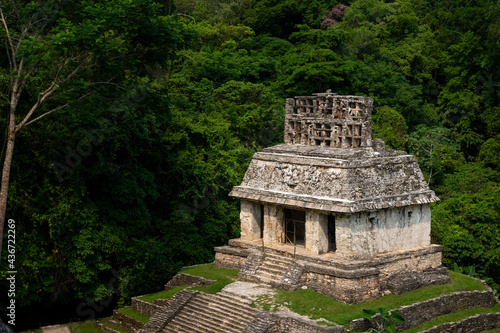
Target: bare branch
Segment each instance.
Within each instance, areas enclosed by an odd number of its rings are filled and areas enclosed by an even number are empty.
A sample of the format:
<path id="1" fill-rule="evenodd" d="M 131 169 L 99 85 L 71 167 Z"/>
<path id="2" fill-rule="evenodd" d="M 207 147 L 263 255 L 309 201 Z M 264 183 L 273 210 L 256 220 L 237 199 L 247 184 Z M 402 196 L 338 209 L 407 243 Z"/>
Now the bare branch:
<path id="1" fill-rule="evenodd" d="M 22 30 L 21 34 L 19 38 L 15 49 L 15 53 L 17 53 L 22 42 L 26 37 L 27 34 L 29 30 L 33 24 L 32 25 L 32 20 L 34 16 L 32 16 L 29 21 L 27 26 L 23 29 Z"/>
<path id="2" fill-rule="evenodd" d="M 87 83 L 86 85 L 88 86 L 99 85 L 110 85 L 115 86 L 123 91 L 127 91 L 127 90 L 123 85 L 112 82 L 110 81 L 114 78 L 112 78 L 108 81 Z M 46 102 L 53 99 L 57 98 L 72 91 L 74 91 L 74 89 L 68 89 L 55 94 L 53 94 L 50 96 L 45 100 Z M 95 92 L 96 90 L 92 91 Z"/>
<path id="3" fill-rule="evenodd" d="M 114 79 L 114 77 L 110 79 L 110 80 L 102 82 L 94 82 L 86 84 L 89 86 L 94 85 L 110 85 L 115 86 L 124 91 L 128 90 L 122 85 L 110 81 Z"/>
<path id="4" fill-rule="evenodd" d="M 13 62 L 11 58 L 11 56 L 9 52 L 7 52 L 8 61 L 9 63 L 10 73 L 14 72 L 13 71 Z M 3 41 L 5 42 L 5 46 L 8 51 L 8 45 L 7 40 Z M 13 81 L 12 76 L 10 79 L 10 84 L 12 87 Z"/>
<path id="5" fill-rule="evenodd" d="M 48 99 L 58 87 L 58 83 L 64 83 L 77 73 L 82 67 L 84 63 L 90 56 L 83 60 L 66 78 L 59 82 L 60 75 L 63 69 L 73 60 L 77 59 L 81 56 L 79 55 L 75 57 L 67 60 L 59 67 L 56 73 L 54 78 L 48 88 L 44 92 L 39 92 L 38 96 L 38 100 L 41 103 Z"/>
<path id="6" fill-rule="evenodd" d="M 53 109 L 47 112 L 32 120 L 26 123 L 21 127 L 16 128 L 17 132 L 18 131 L 23 127 L 25 127 L 34 122 L 45 116 L 62 109 L 67 107 L 70 104 L 68 103 Z"/>
<path id="7" fill-rule="evenodd" d="M 21 82 L 18 93 L 18 95 L 19 97 L 24 88 L 28 80 L 35 68 L 36 67 L 34 63 L 28 70 L 23 79 Z"/>
<path id="8" fill-rule="evenodd" d="M 20 130 L 26 124 L 33 114 L 39 107 L 40 105 L 44 103 L 59 86 L 57 85 L 55 81 L 54 81 L 48 89 L 42 93 L 39 94 L 37 102 L 35 103 L 29 111 L 21 122 L 16 127 L 16 131 Z"/>
<path id="9" fill-rule="evenodd" d="M 34 104 L 30 110 L 26 115 L 22 121 L 21 123 L 16 126 L 16 132 L 22 128 L 26 123 L 32 115 L 38 108 L 43 102 L 46 99 L 42 97 L 41 99 L 39 98 L 35 104 Z"/>
<path id="10" fill-rule="evenodd" d="M 12 55 L 12 61 L 14 68 L 12 69 L 17 70 L 16 55 L 14 51 L 15 50 L 13 44 L 12 37 L 11 35 L 2 9 L 0 5 L 0 18 L 3 24 L 5 29 L 8 42 L 9 42 Z"/>
<path id="11" fill-rule="evenodd" d="M 14 8 L 16 15 L 17 13 L 17 18 L 22 25 L 22 18 L 18 10 L 16 2 L 17 1 L 11 0 L 12 6 Z"/>
<path id="12" fill-rule="evenodd" d="M 175 15 L 183 16 L 184 17 L 191 18 L 196 25 L 196 19 L 195 21 L 194 17 L 191 16 L 186 14 L 180 13 L 176 13 Z"/>
<path id="13" fill-rule="evenodd" d="M 19 130 L 26 125 L 33 114 L 40 106 L 42 104 L 49 99 L 49 98 L 59 87 L 58 83 L 63 83 L 71 79 L 75 75 L 83 68 L 85 67 L 84 64 L 89 60 L 91 56 L 89 55 L 84 59 L 80 62 L 78 66 L 62 80 L 58 82 L 60 71 L 65 67 L 69 60 L 65 62 L 61 68 L 57 72 L 56 76 L 48 88 L 44 92 L 39 93 L 37 102 L 33 106 L 29 111 L 21 122 L 16 126 L 16 130 Z M 94 66 L 92 64 L 86 68 Z M 33 121 L 28 122 L 32 123 Z M 39 117 L 35 119 L 39 119 Z M 77 59 L 78 57 L 74 58 Z"/>
<path id="14" fill-rule="evenodd" d="M 67 103 L 63 105 L 46 112 L 45 113 L 30 121 L 25 123 L 22 127 L 17 126 L 16 129 L 17 131 L 21 129 L 23 127 L 25 127 L 38 120 L 52 113 L 62 109 L 68 107 L 69 103 Z M 75 101 L 83 100 L 82 99 L 87 97 L 93 93 L 93 91 L 82 96 Z"/>
<path id="15" fill-rule="evenodd" d="M 91 55 L 88 55 L 85 59 L 81 61 L 79 65 L 64 79 L 60 82 L 63 83 L 69 80 L 75 75 L 82 69 L 86 66 L 83 65 L 91 58 Z M 86 68 L 92 67 L 96 64 L 94 64 L 89 66 Z"/>
<path id="16" fill-rule="evenodd" d="M 17 75 L 16 80 L 18 81 L 20 78 L 21 77 L 24 66 L 24 57 L 22 57 L 20 62 L 19 63 L 16 75 Z"/>

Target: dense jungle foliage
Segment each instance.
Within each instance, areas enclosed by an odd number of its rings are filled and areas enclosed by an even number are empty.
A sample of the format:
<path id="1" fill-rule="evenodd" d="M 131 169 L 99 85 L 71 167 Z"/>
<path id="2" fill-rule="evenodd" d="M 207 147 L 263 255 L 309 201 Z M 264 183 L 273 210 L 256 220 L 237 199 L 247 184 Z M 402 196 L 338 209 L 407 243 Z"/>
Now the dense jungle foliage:
<path id="1" fill-rule="evenodd" d="M 20 48 L 38 68 L 28 81 L 18 107 L 23 114 L 36 99 L 41 85 L 54 79 L 54 67 L 85 51 L 96 63 L 68 84 L 68 94 L 55 96 L 42 107 L 42 112 L 69 102 L 68 106 L 24 128 L 17 136 L 10 182 L 7 217 L 16 221 L 16 303 L 26 326 L 78 317 L 99 316 L 134 296 L 162 289 L 163 284 L 183 266 L 213 261 L 213 248 L 239 236 L 239 201 L 227 197 L 231 187 L 239 184 L 254 152 L 282 141 L 285 98 L 330 90 L 342 94 L 369 96 L 375 100 L 373 120 L 374 137 L 384 139 L 388 147 L 414 153 L 431 187 L 442 200 L 432 206 L 432 242 L 444 245 L 444 264 L 467 272 L 472 269 L 498 291 L 500 279 L 500 2 L 493 0 L 460 1 L 400 0 L 158 0 L 130 0 L 20 1 L 0 1 L 7 20 L 17 14 L 26 19 L 37 12 L 42 27 L 26 38 Z M 10 82 L 7 31 L 1 27 L 0 61 L 1 125 L 7 126 Z M 2 259 L 2 290 L 8 290 L 4 275 L 7 269 L 5 244 Z M 5 292 L 0 297 L 3 306 L 8 300 Z M 19 30 L 9 32 L 24 38 Z"/>

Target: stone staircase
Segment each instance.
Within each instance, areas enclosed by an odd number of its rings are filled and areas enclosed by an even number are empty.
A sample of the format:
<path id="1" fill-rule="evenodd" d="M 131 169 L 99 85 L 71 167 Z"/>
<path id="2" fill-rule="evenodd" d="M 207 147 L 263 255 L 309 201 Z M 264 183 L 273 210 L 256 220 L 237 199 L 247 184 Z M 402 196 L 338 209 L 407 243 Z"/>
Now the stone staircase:
<path id="1" fill-rule="evenodd" d="M 266 253 L 260 262 L 260 266 L 256 269 L 254 274 L 245 276 L 247 279 L 262 283 L 267 284 L 274 286 L 278 286 L 282 284 L 285 275 L 293 264 L 294 260 L 288 257 L 273 253 Z"/>
<path id="2" fill-rule="evenodd" d="M 233 296 L 220 293 L 216 295 L 206 294 L 200 292 L 185 304 L 181 311 L 166 325 L 162 332 L 169 333 L 211 332 L 238 333 L 243 332 L 248 324 L 256 318 L 257 311 L 241 301 L 236 300 Z"/>

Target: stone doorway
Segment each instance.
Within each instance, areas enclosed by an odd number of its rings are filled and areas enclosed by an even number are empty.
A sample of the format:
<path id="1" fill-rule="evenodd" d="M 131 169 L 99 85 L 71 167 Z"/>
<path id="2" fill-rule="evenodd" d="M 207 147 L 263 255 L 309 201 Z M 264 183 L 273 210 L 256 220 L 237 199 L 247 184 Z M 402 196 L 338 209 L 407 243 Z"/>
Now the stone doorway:
<path id="1" fill-rule="evenodd" d="M 335 226 L 335 216 L 333 215 L 328 215 L 328 251 L 331 252 L 335 252 L 336 250 L 336 245 Z"/>
<path id="2" fill-rule="evenodd" d="M 260 238 L 263 239 L 264 237 L 264 224 L 265 226 L 264 219 L 264 205 L 260 205 L 260 217 L 259 221 L 260 231 Z"/>
<path id="3" fill-rule="evenodd" d="M 305 231 L 306 216 L 305 211 L 294 210 L 288 209 L 283 210 L 285 214 L 284 223 L 284 244 L 290 244 L 296 246 L 300 246 L 304 247 L 306 242 Z"/>

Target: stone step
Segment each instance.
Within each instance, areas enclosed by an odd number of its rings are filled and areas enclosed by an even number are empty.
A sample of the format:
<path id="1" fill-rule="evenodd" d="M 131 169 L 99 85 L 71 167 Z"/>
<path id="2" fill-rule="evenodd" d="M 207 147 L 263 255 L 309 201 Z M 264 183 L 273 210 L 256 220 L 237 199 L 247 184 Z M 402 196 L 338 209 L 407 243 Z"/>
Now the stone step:
<path id="1" fill-rule="evenodd" d="M 203 310 L 208 309 L 212 315 L 213 312 L 221 313 L 223 317 L 228 315 L 232 316 L 239 317 L 239 320 L 252 320 L 255 316 L 257 312 L 253 309 L 247 306 L 243 306 L 240 304 L 235 304 L 234 302 L 225 304 L 223 300 L 215 300 L 210 301 L 206 300 L 199 298 L 201 299 L 194 299 L 190 304 L 199 308 Z"/>
<path id="2" fill-rule="evenodd" d="M 239 301 L 229 294 L 224 294 L 212 295 L 203 293 L 199 293 L 188 302 L 185 306 L 165 328 L 162 332 L 208 332 L 219 333 L 221 332 L 234 333 L 242 332 L 249 323 L 254 320 L 257 313 L 257 310 L 251 308 L 246 304 Z"/>
<path id="3" fill-rule="evenodd" d="M 154 314 L 140 331 L 141 333 L 145 333 L 160 332 L 168 323 L 172 321 L 178 312 L 181 312 L 191 299 L 197 296 L 201 292 L 197 291 L 184 289 L 177 293 L 168 300 L 168 304 L 159 311 Z"/>
<path id="4" fill-rule="evenodd" d="M 199 302 L 197 303 L 193 302 L 190 306 L 192 309 L 197 310 L 200 315 L 206 315 L 207 317 L 211 317 L 223 320 L 229 319 L 235 322 L 250 322 L 256 316 L 248 314 L 243 311 L 240 312 L 226 308 L 210 306 L 208 307 L 205 303 Z"/>
<path id="5" fill-rule="evenodd" d="M 284 263 L 271 260 L 267 260 L 262 263 L 261 267 L 264 266 L 269 267 L 280 270 L 285 270 L 289 268 L 287 267 L 290 267 L 292 263 Z"/>
<path id="6" fill-rule="evenodd" d="M 117 310 L 114 310 L 112 320 L 114 320 L 117 324 L 113 326 L 115 326 L 131 332 L 134 333 L 138 332 L 145 324 L 142 322 L 134 318 L 122 313 Z"/>
<path id="7" fill-rule="evenodd" d="M 262 278 L 269 279 L 267 280 L 273 281 L 276 283 L 280 283 L 282 279 L 284 274 L 276 274 L 270 273 L 266 271 L 259 271 L 256 275 L 257 277 Z"/>
<path id="8" fill-rule="evenodd" d="M 287 269 L 280 268 L 278 269 L 273 266 L 264 265 L 260 267 L 259 271 L 264 271 L 274 275 L 278 275 L 282 276 L 286 273 Z"/>
<path id="9" fill-rule="evenodd" d="M 258 276 L 254 276 L 255 280 L 261 283 L 271 285 L 280 283 L 278 282 L 280 281 L 274 278 L 270 278 L 266 276 L 262 276 L 260 275 Z"/>
<path id="10" fill-rule="evenodd" d="M 168 326 L 162 332 L 187 332 L 192 333 L 190 332 L 198 333 L 207 332 L 207 329 L 202 327 L 193 317 L 194 316 L 190 315 L 192 317 L 185 317 L 180 315 L 180 312 Z"/>
<path id="11" fill-rule="evenodd" d="M 203 333 L 207 331 L 205 330 L 194 324 L 192 320 L 186 321 L 185 319 L 181 318 L 178 316 L 176 316 L 173 321 L 172 321 L 160 332 L 165 333 Z"/>
<path id="12" fill-rule="evenodd" d="M 117 329 L 121 329 L 121 328 L 110 323 L 111 320 L 106 321 L 106 323 L 111 326 L 113 326 L 114 327 L 110 327 L 105 325 L 101 323 L 98 323 L 97 326 L 100 329 L 105 332 L 110 333 L 122 333 Z"/>
<path id="13" fill-rule="evenodd" d="M 291 262 L 287 262 L 276 260 L 272 258 L 267 258 L 261 263 L 264 265 L 270 265 L 278 267 L 287 267 L 291 265 L 293 263 Z"/>
<path id="14" fill-rule="evenodd" d="M 266 256 L 264 259 L 264 263 L 272 263 L 276 265 L 287 266 L 288 266 L 293 263 L 293 259 L 286 258 L 284 257 L 280 257 L 272 255 L 266 255 Z"/>
<path id="15" fill-rule="evenodd" d="M 254 299 L 253 299 L 249 297 L 231 292 L 225 291 L 221 291 L 216 294 L 217 296 L 225 298 L 229 298 L 229 299 L 237 301 L 239 303 L 250 306 L 254 303 Z"/>
<path id="16" fill-rule="evenodd" d="M 248 275 L 244 277 L 243 276 L 244 280 L 249 281 L 260 283 L 261 283 L 260 279 L 254 274 L 252 275 Z"/>
<path id="17" fill-rule="evenodd" d="M 252 312 L 251 313 L 256 315 L 257 311 L 246 304 L 236 299 L 230 295 L 224 294 L 211 295 L 209 294 L 201 294 L 194 299 L 201 300 L 205 300 L 222 305 L 222 307 L 231 309 L 235 309 L 240 310 Z"/>
<path id="18" fill-rule="evenodd" d="M 201 332 L 220 332 L 237 333 L 243 331 L 244 327 L 238 326 L 233 324 L 233 323 L 222 320 L 219 318 L 208 317 L 204 315 L 200 315 L 194 308 L 189 311 L 181 311 L 176 317 L 173 322 L 182 322 L 186 326 L 191 325 L 191 329 L 194 330 L 195 329 Z"/>

